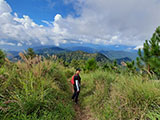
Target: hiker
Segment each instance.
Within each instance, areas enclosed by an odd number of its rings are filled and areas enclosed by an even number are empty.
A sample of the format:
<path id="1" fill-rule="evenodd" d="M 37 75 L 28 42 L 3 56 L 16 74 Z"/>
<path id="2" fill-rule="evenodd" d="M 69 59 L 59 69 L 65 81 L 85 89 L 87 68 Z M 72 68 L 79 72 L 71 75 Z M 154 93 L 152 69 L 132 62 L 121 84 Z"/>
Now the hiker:
<path id="1" fill-rule="evenodd" d="M 74 100 L 77 105 L 78 101 L 78 98 L 80 91 L 81 77 L 79 76 L 81 69 L 79 68 L 76 69 L 76 73 L 72 78 L 73 82 L 72 85 L 73 83 L 74 92 L 72 98 L 73 102 Z"/>

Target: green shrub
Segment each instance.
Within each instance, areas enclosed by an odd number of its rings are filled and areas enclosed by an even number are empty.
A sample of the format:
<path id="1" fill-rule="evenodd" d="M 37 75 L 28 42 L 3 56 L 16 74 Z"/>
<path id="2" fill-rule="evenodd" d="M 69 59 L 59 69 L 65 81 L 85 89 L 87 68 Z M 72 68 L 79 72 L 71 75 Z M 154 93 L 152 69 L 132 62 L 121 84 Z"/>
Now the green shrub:
<path id="1" fill-rule="evenodd" d="M 95 71 L 98 67 L 96 60 L 93 58 L 91 59 L 90 59 L 86 62 L 85 69 L 89 71 Z"/>

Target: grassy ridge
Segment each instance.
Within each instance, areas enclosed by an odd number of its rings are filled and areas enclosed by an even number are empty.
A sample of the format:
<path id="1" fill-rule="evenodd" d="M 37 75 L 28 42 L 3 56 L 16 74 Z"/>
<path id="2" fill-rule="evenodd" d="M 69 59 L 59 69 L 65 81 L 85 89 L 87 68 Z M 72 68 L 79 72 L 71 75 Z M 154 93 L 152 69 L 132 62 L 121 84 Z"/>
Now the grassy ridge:
<path id="1" fill-rule="evenodd" d="M 9 63 L 6 65 L 0 68 L 0 118 L 3 120 L 43 120 L 47 119 L 48 120 L 72 120 L 75 114 L 74 111 L 72 104 L 70 100 L 70 95 L 71 95 L 67 80 L 65 76 L 63 71 L 63 67 L 57 64 L 47 60 L 39 61 L 39 60 L 38 56 L 35 60 L 30 60 L 24 59 L 25 62 L 19 62 L 15 64 Z M 23 54 L 22 57 L 24 57 Z"/>
<path id="2" fill-rule="evenodd" d="M 67 78 L 71 78 L 73 74 L 74 69 L 70 68 L 66 68 L 56 62 L 52 62 L 51 60 L 47 60 L 38 56 L 32 59 L 28 58 L 28 60 L 21 52 L 20 55 L 23 60 L 23 62 L 12 63 L 8 61 L 5 65 L 0 68 L 0 118 L 3 120 L 69 120 L 73 120 L 75 116 L 75 113 L 73 105 L 71 101 L 71 90 L 68 83 Z M 82 79 L 81 91 L 80 96 L 80 102 L 83 106 L 91 109 L 91 111 L 95 113 L 94 117 L 100 120 L 155 120 L 160 119 L 160 81 L 151 80 L 147 77 L 141 75 L 136 72 L 130 72 L 126 70 L 125 72 L 115 71 L 117 70 L 108 69 L 105 71 L 99 67 L 96 71 L 92 72 L 90 70 L 85 73 L 82 71 L 81 75 Z"/>
<path id="3" fill-rule="evenodd" d="M 83 85 L 81 95 L 82 93 L 82 105 L 85 106 L 89 106 L 95 114 L 96 117 L 101 120 L 118 120 L 116 119 L 123 120 L 134 120 L 139 119 L 144 120 L 148 119 L 149 120 L 153 120 L 160 119 L 160 82 L 158 82 L 152 81 L 139 75 L 130 75 L 122 73 L 120 74 L 110 71 L 105 71 L 98 70 L 98 71 L 91 73 L 82 75 Z"/>

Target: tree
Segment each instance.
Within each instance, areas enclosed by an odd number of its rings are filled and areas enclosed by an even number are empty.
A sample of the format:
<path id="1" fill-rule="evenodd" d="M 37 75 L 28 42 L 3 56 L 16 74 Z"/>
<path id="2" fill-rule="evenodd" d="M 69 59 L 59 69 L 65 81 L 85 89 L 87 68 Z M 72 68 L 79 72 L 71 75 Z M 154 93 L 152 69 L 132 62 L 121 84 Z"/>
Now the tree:
<path id="1" fill-rule="evenodd" d="M 138 54 L 139 54 L 138 63 L 140 66 L 140 61 L 144 63 L 144 66 L 143 67 L 149 74 L 154 73 L 157 75 L 160 75 L 160 27 L 158 27 L 150 40 L 146 40 L 143 46 L 143 50 L 139 49 Z"/>
<path id="2" fill-rule="evenodd" d="M 91 59 L 89 59 L 86 63 L 86 67 L 85 65 L 86 70 L 91 71 L 89 70 L 93 71 L 97 69 L 98 68 L 96 60 L 93 58 Z"/>
<path id="3" fill-rule="evenodd" d="M 129 72 L 130 70 L 132 73 L 136 72 L 135 62 L 133 61 L 131 62 L 126 62 L 126 66 Z"/>
<path id="4" fill-rule="evenodd" d="M 0 66 L 2 66 L 5 62 L 5 55 L 3 51 L 1 49 L 0 52 Z"/>
<path id="5" fill-rule="evenodd" d="M 71 64 L 70 62 L 70 66 L 76 68 L 74 69 L 79 68 L 85 69 L 84 68 L 85 64 L 85 60 L 80 60 L 72 59 Z"/>
<path id="6" fill-rule="evenodd" d="M 75 59 L 72 59 L 71 64 L 70 62 L 70 66 L 75 68 L 75 69 L 79 67 L 79 61 Z"/>
<path id="7" fill-rule="evenodd" d="M 29 58 L 33 59 L 36 55 L 33 49 L 32 48 L 28 48 L 25 55 L 28 59 Z"/>

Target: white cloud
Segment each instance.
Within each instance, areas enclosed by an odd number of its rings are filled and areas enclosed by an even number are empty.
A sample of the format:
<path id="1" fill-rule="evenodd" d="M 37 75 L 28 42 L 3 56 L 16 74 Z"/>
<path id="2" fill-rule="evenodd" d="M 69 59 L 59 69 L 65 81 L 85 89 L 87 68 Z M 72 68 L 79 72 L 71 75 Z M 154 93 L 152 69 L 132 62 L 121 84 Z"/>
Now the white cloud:
<path id="1" fill-rule="evenodd" d="M 98 40 L 106 44 L 116 44 L 131 45 L 136 46 L 143 43 L 145 39 L 150 39 L 151 36 L 154 31 L 160 24 L 160 13 L 157 11 L 160 11 L 160 2 L 157 0 L 103 0 L 76 0 L 79 1 L 75 3 L 75 1 L 69 0 L 65 0 L 66 4 L 68 2 L 73 2 L 77 7 L 76 11 L 77 10 L 80 15 L 80 17 L 78 18 L 74 18 L 70 16 L 67 18 L 65 22 L 71 26 L 70 33 L 78 35 L 86 35 L 86 40 L 87 38 L 90 43 L 92 39 L 92 41 L 96 41 L 97 38 L 102 40 Z"/>
<path id="2" fill-rule="evenodd" d="M 3 41 L 0 41 L 0 45 L 5 45 L 16 46 L 14 45 L 16 44 L 7 42 Z"/>
<path id="3" fill-rule="evenodd" d="M 20 43 L 18 43 L 17 46 L 24 46 Z"/>
<path id="4" fill-rule="evenodd" d="M 134 50 L 143 49 L 143 45 L 139 45 L 141 46 L 136 46 L 134 49 Z"/>
<path id="5" fill-rule="evenodd" d="M 112 40 L 117 40 L 118 38 L 118 36 L 114 36 L 113 35 Z"/>
<path id="6" fill-rule="evenodd" d="M 10 6 L 8 5 L 6 1 L 2 0 L 0 0 L 0 14 L 7 13 L 13 12 L 12 11 L 12 10 Z"/>
<path id="7" fill-rule="evenodd" d="M 114 44 L 118 45 L 118 44 L 138 46 L 143 44 L 144 40 L 149 39 L 156 28 L 160 23 L 160 13 L 157 11 L 160 11 L 160 3 L 156 0 L 111 0 L 76 0 L 78 1 L 70 0 L 64 0 L 66 4 L 73 3 L 77 13 L 79 17 L 75 17 L 68 15 L 65 19 L 59 14 L 56 15 L 53 22 L 42 21 L 48 25 L 48 27 L 41 25 L 36 24 L 29 16 L 25 15 L 24 14 L 22 18 L 18 17 L 17 12 L 13 15 L 11 14 L 12 10 L 8 3 L 4 0 L 0 0 L 0 40 L 12 40 L 16 41 L 19 47 L 18 43 L 21 43 L 23 45 L 52 44 L 58 45 L 61 43 L 73 42 L 77 43 L 81 43 L 86 42 L 96 44 Z"/>
<path id="8" fill-rule="evenodd" d="M 12 10 L 11 9 L 5 0 L 0 0 L 0 10 L 3 10 L 3 12 L 0 12 L 0 40 L 14 40 L 14 42 L 17 41 L 17 45 L 20 46 L 22 45 L 18 43 L 22 43 L 25 45 L 49 44 L 52 45 L 52 44 L 57 45 L 62 42 L 63 44 L 64 40 L 64 35 L 66 30 L 59 27 L 59 26 L 58 22 L 62 19 L 61 15 L 57 14 L 55 17 L 55 21 L 49 25 L 52 25 L 48 27 L 44 27 L 46 26 L 36 24 L 29 16 L 25 15 L 24 14 L 22 18 L 19 18 L 16 12 L 13 16 L 11 13 Z"/>

